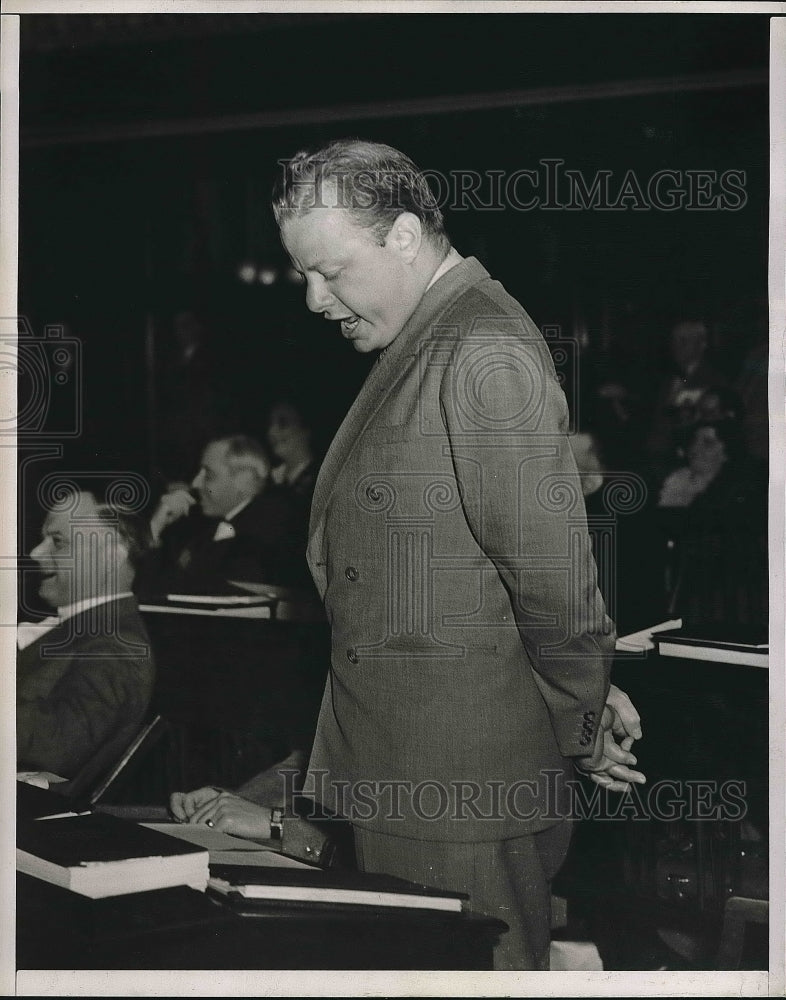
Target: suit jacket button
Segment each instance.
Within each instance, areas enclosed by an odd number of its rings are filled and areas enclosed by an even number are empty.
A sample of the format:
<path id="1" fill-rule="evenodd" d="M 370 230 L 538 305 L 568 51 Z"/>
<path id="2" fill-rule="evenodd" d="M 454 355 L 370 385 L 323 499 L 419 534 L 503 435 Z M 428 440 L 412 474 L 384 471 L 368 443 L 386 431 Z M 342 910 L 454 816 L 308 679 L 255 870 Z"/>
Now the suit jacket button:
<path id="1" fill-rule="evenodd" d="M 353 664 L 357 664 L 359 659 L 357 653 L 356 649 L 354 647 L 350 647 L 346 652 L 347 660 Z"/>
<path id="2" fill-rule="evenodd" d="M 359 577 L 359 572 L 357 568 L 353 566 L 348 566 L 345 570 L 345 576 L 347 580 L 352 582 L 356 581 Z"/>

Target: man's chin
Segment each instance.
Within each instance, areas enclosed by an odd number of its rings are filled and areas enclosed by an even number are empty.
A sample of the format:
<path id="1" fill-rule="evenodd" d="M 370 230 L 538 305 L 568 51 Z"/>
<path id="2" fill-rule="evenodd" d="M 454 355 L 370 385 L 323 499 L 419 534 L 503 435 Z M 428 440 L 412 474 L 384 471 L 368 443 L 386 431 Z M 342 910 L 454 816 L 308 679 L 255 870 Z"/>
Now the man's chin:
<path id="1" fill-rule="evenodd" d="M 49 581 L 44 581 L 39 588 L 38 595 L 45 604 L 54 609 L 60 606 L 63 606 L 69 602 L 67 598 L 61 599 L 56 590 Z"/>
<path id="2" fill-rule="evenodd" d="M 374 345 L 360 338 L 350 338 L 350 341 L 354 350 L 359 353 L 369 353 L 376 349 Z"/>

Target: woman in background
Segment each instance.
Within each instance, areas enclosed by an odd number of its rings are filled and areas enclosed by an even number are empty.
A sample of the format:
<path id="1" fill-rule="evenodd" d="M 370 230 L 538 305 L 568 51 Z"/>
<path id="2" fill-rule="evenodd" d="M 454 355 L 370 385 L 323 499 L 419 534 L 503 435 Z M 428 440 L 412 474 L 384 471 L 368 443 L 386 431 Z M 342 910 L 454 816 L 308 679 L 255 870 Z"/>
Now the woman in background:
<path id="1" fill-rule="evenodd" d="M 310 504 L 319 465 L 312 441 L 312 429 L 303 408 L 288 396 L 276 400 L 270 408 L 266 432 L 267 441 L 273 456 L 274 467 L 272 471 L 273 480 L 287 491 L 310 511 Z"/>

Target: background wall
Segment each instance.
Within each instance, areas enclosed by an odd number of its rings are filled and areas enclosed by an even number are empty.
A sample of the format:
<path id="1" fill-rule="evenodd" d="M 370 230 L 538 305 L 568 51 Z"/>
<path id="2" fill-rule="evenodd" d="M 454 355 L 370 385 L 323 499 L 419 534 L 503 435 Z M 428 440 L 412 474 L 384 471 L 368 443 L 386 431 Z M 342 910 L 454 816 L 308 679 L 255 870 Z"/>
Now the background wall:
<path id="1" fill-rule="evenodd" d="M 662 211 L 629 198 L 620 209 L 447 210 L 448 227 L 460 252 L 476 255 L 542 325 L 559 325 L 567 334 L 585 336 L 604 364 L 647 373 L 658 361 L 674 314 L 702 311 L 710 321 L 716 363 L 732 372 L 766 328 L 768 21 L 766 15 L 438 15 L 225 15 L 35 15 L 22 17 L 20 229 L 20 303 L 34 329 L 62 323 L 83 347 L 82 435 L 66 443 L 65 460 L 80 464 L 110 461 L 156 478 L 172 474 L 158 434 L 165 418 L 177 329 L 200 327 L 207 361 L 201 375 L 205 421 L 261 433 L 264 400 L 282 380 L 296 380 L 320 406 L 326 436 L 343 415 L 365 373 L 368 360 L 349 351 L 329 324 L 306 313 L 301 287 L 290 281 L 267 200 L 278 160 L 297 149 L 338 135 L 360 135 L 402 147 L 422 166 L 439 172 L 543 170 L 542 160 L 559 159 L 590 183 L 598 171 L 610 171 L 612 193 L 630 170 L 643 186 L 658 170 L 742 171 L 744 198 L 728 209 Z M 242 280 L 243 266 L 278 273 L 273 284 Z"/>

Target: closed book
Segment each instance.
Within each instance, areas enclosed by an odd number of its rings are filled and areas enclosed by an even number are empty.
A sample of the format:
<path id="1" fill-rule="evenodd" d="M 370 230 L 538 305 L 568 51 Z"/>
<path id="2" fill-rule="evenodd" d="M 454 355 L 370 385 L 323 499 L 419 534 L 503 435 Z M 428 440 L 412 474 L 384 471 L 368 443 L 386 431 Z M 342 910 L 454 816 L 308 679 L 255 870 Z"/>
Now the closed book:
<path id="1" fill-rule="evenodd" d="M 276 602 L 264 600 L 255 600 L 238 605 L 237 603 L 221 603 L 220 598 L 205 600 L 179 603 L 172 601 L 165 604 L 156 604 L 150 603 L 140 604 L 139 610 L 144 613 L 165 613 L 183 615 L 193 615 L 263 619 L 269 619 L 274 617 Z"/>
<path id="2" fill-rule="evenodd" d="M 166 600 L 171 603 L 189 605 L 200 605 L 218 607 L 224 607 L 266 605 L 271 605 L 275 602 L 276 598 L 269 594 L 249 595 L 226 594 L 222 595 L 181 594 L 166 594 Z"/>
<path id="3" fill-rule="evenodd" d="M 65 817 L 30 819 L 20 816 L 17 826 L 17 870 L 92 898 L 98 898 L 182 885 L 201 890 L 206 888 L 209 871 L 209 854 L 206 849 L 107 814 L 90 813 Z"/>
<path id="4" fill-rule="evenodd" d="M 724 628 L 717 626 L 693 626 L 688 629 L 663 631 L 653 636 L 660 655 L 714 662 L 767 667 L 769 646 L 765 630 L 743 626 L 736 628 Z"/>
<path id="5" fill-rule="evenodd" d="M 294 869 L 215 865 L 210 865 L 209 889 L 224 895 L 240 897 L 244 902 L 306 904 L 350 905 L 389 908 L 394 907 L 461 912 L 468 897 L 465 893 L 445 891 L 391 876 L 330 869 Z"/>

